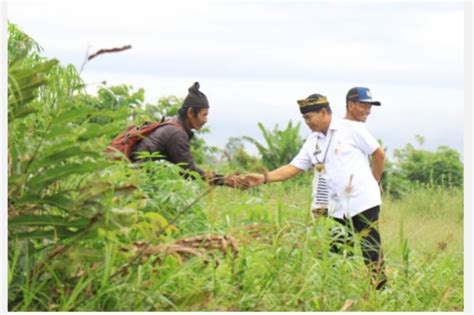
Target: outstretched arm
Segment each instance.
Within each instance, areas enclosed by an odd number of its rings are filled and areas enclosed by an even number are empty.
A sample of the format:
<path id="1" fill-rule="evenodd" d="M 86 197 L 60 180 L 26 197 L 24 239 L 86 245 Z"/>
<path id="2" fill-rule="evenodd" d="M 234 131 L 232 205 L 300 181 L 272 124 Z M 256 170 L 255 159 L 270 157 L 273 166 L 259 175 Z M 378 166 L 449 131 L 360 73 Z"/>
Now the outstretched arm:
<path id="1" fill-rule="evenodd" d="M 304 171 L 290 164 L 286 165 L 281 167 L 266 174 L 266 183 L 281 181 L 284 181 L 293 177 Z M 265 174 L 251 173 L 244 177 L 248 183 L 250 187 L 253 187 L 261 184 L 265 182 Z"/>

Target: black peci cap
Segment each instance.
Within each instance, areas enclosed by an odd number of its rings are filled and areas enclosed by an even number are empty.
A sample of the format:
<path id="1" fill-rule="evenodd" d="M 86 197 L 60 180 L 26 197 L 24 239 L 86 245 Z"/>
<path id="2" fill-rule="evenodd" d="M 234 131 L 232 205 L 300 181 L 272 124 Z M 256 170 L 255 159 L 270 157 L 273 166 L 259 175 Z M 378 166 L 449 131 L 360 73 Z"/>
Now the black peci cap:
<path id="1" fill-rule="evenodd" d="M 188 90 L 188 94 L 184 100 L 182 107 L 204 108 L 209 108 L 209 103 L 207 98 L 205 94 L 200 91 L 199 90 L 200 86 L 199 82 L 195 82 Z"/>
<path id="2" fill-rule="evenodd" d="M 301 114 L 305 114 L 309 112 L 314 111 L 325 105 L 329 105 L 329 101 L 328 101 L 327 97 L 320 94 L 313 94 L 302 100 L 296 100 L 299 105 Z"/>

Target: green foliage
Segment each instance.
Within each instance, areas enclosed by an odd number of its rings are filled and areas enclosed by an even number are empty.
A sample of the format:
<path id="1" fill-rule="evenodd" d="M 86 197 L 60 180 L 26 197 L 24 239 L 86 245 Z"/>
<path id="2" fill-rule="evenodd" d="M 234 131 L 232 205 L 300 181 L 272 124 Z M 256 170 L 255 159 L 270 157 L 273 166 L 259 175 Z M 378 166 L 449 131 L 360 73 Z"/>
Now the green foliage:
<path id="1" fill-rule="evenodd" d="M 200 135 L 210 133 L 210 129 L 206 127 L 200 130 L 195 132 L 195 135 L 191 141 L 191 150 L 195 164 L 201 165 L 208 162 L 208 158 L 219 152 L 218 148 L 214 146 L 209 146 Z"/>
<path id="2" fill-rule="evenodd" d="M 460 154 L 455 150 L 445 146 L 440 146 L 435 152 L 415 148 L 412 144 L 408 144 L 402 149 L 398 149 L 394 151 L 395 162 L 386 161 L 385 172 L 382 182 L 385 189 L 394 197 L 399 198 L 410 190 L 415 189 L 420 186 L 441 187 L 447 188 L 463 186 L 463 164 L 460 158 Z M 421 145 L 424 143 L 425 139 L 418 135 L 417 142 Z"/>
<path id="3" fill-rule="evenodd" d="M 99 198 L 102 192 L 97 190 L 97 186 L 105 185 L 100 179 L 100 173 L 109 163 L 101 157 L 100 148 L 105 142 L 100 140 L 110 135 L 111 130 L 101 130 L 100 138 L 91 138 L 86 135 L 96 127 L 89 121 L 97 115 L 108 115 L 112 117 L 120 117 L 120 112 L 102 112 L 89 107 L 80 101 L 83 94 L 82 81 L 73 67 L 63 67 L 55 60 L 48 60 L 39 56 L 36 45 L 30 43 L 30 38 L 11 25 L 12 38 L 11 53 L 15 60 L 9 64 L 9 162 L 8 166 L 9 182 L 8 198 L 10 225 L 10 237 L 15 238 L 32 238 L 40 240 L 49 239 L 60 241 L 75 238 L 91 231 L 103 211 L 103 203 L 93 202 L 94 198 Z M 21 45 L 22 39 L 25 43 Z"/>
<path id="4" fill-rule="evenodd" d="M 264 167 L 261 162 L 258 158 L 247 153 L 244 146 L 243 139 L 235 137 L 230 137 L 225 147 L 224 154 L 231 168 L 235 169 L 241 172 L 262 171 Z"/>
<path id="5" fill-rule="evenodd" d="M 149 161 L 140 164 L 140 172 L 142 176 L 139 186 L 140 190 L 144 195 L 146 201 L 143 206 L 142 211 L 147 212 L 159 212 L 165 219 L 169 221 L 179 214 L 178 211 L 184 208 L 194 200 L 202 190 L 204 184 L 200 179 L 199 174 L 190 171 L 183 175 L 183 169 L 177 165 L 164 161 L 155 162 Z M 178 225 L 187 230 L 193 230 L 197 231 L 202 229 L 204 219 L 202 211 L 198 206 L 184 216 L 184 220 L 180 220 Z M 142 158 L 147 159 L 146 153 Z M 183 176 L 189 178 L 184 180 Z M 194 178 L 197 180 L 190 180 Z"/>
<path id="6" fill-rule="evenodd" d="M 159 99 L 157 104 L 146 104 L 143 113 L 147 115 L 151 119 L 160 119 L 163 117 L 167 117 L 176 116 L 178 113 L 178 111 L 182 104 L 184 100 L 183 98 L 179 98 L 175 96 L 168 96 L 166 97 L 162 97 Z"/>
<path id="7" fill-rule="evenodd" d="M 412 145 L 407 145 L 404 150 L 396 150 L 395 155 L 398 160 L 399 166 L 402 172 L 406 173 L 407 179 L 413 182 L 423 184 L 429 184 L 437 186 L 449 187 L 453 186 L 458 187 L 462 186 L 463 182 L 463 166 L 458 152 L 448 147 L 444 146 L 439 147 L 435 152 L 431 152 L 420 149 L 415 149 Z"/>
<path id="8" fill-rule="evenodd" d="M 400 198 L 404 195 L 411 189 L 411 185 L 410 181 L 406 178 L 405 174 L 400 171 L 396 164 L 387 158 L 386 158 L 381 182 L 384 190 L 386 192 L 395 198 Z"/>
<path id="9" fill-rule="evenodd" d="M 19 60 L 23 60 L 26 64 L 25 65 L 27 68 L 31 62 L 37 62 L 41 58 L 40 53 L 42 49 L 38 43 L 33 39 L 23 32 L 17 25 L 8 22 L 8 41 L 7 45 L 8 51 L 8 57 L 9 67 L 19 62 Z M 25 60 L 27 55 L 30 60 Z"/>
<path id="10" fill-rule="evenodd" d="M 262 144 L 250 137 L 245 136 L 243 139 L 250 142 L 256 146 L 262 158 L 262 164 L 269 169 L 274 169 L 289 163 L 299 151 L 304 141 L 299 135 L 300 123 L 293 126 L 293 122 L 289 121 L 287 127 L 280 131 L 277 124 L 272 131 L 266 129 L 261 122 L 257 124 L 260 129 L 266 142 L 266 146 Z"/>
<path id="11" fill-rule="evenodd" d="M 120 111 L 130 113 L 131 119 L 135 117 L 138 110 L 144 101 L 144 95 L 145 91 L 141 89 L 134 91 L 132 86 L 127 85 L 123 85 L 108 87 L 104 85 L 99 87 L 97 93 L 97 97 L 92 97 L 88 95 L 84 97 L 83 101 L 93 108 L 99 111 Z M 91 119 L 91 122 L 103 125 L 112 123 L 114 119 L 107 116 L 98 116 Z"/>
<path id="12" fill-rule="evenodd" d="M 138 240 L 158 242 L 180 231 L 168 220 L 177 220 L 173 215 L 189 201 L 199 189 L 199 184 L 183 179 L 178 173 L 179 167 L 145 163 L 141 168 L 135 168 L 130 164 L 106 160 L 102 152 L 113 136 L 126 126 L 128 117 L 132 116 L 143 99 L 143 90 L 133 92 L 131 87 L 123 86 L 100 89 L 97 97 L 87 95 L 83 89 L 84 84 L 73 66 L 62 66 L 56 61 L 40 57 L 38 45 L 13 25 L 9 25 L 10 37 L 9 52 L 12 59 L 9 65 L 8 176 L 9 258 L 12 263 L 9 269 L 9 308 L 13 310 L 50 310 L 46 300 L 60 305 L 59 310 L 72 310 L 87 297 L 81 294 L 86 287 L 102 294 L 112 276 L 113 269 L 126 262 L 130 255 L 117 253 L 118 245 L 127 246 Z M 78 278 L 75 274 L 93 269 L 101 276 L 100 281 Z M 203 226 L 195 206 L 194 218 L 186 220 L 188 228 Z M 45 300 L 44 292 L 50 296 Z"/>
<path id="13" fill-rule="evenodd" d="M 25 106 L 37 97 L 36 93 L 39 88 L 47 83 L 45 76 L 54 66 L 58 64 L 58 60 L 48 60 L 38 64 L 32 68 L 21 68 L 18 63 L 13 63 L 9 69 L 9 90 L 8 101 L 10 105 L 10 119 L 20 118 L 29 115 L 37 110 L 33 107 Z"/>

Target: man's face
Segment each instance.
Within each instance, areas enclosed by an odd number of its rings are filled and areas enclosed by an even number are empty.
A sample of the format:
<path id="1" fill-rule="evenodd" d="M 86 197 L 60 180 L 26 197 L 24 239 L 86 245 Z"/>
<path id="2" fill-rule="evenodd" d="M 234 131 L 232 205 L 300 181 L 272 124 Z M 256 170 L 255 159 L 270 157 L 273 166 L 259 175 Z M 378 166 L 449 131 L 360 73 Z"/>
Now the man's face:
<path id="1" fill-rule="evenodd" d="M 204 125 L 207 121 L 207 117 L 209 112 L 209 108 L 204 108 L 200 109 L 199 113 L 195 117 L 194 114 L 191 108 L 189 108 L 188 111 L 188 116 L 191 127 L 192 128 L 196 130 L 200 130 Z"/>
<path id="2" fill-rule="evenodd" d="M 320 110 L 322 111 L 316 112 L 314 111 L 306 113 L 303 116 L 304 120 L 307 125 L 313 132 L 316 131 L 323 131 L 324 119 L 326 113 L 325 110 Z"/>
<path id="3" fill-rule="evenodd" d="M 357 101 L 350 101 L 348 104 L 348 112 L 353 120 L 361 122 L 365 122 L 367 118 L 370 114 L 372 105 L 370 103 L 366 103 Z"/>

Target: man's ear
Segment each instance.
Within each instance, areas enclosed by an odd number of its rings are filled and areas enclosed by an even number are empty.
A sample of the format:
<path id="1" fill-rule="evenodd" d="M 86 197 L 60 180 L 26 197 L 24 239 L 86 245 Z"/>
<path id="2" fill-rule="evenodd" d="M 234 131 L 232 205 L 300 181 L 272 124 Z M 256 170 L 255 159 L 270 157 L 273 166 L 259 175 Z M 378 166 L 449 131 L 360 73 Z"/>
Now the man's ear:
<path id="1" fill-rule="evenodd" d="M 192 111 L 192 107 L 188 107 L 187 110 L 187 118 L 190 118 L 194 116 Z"/>

